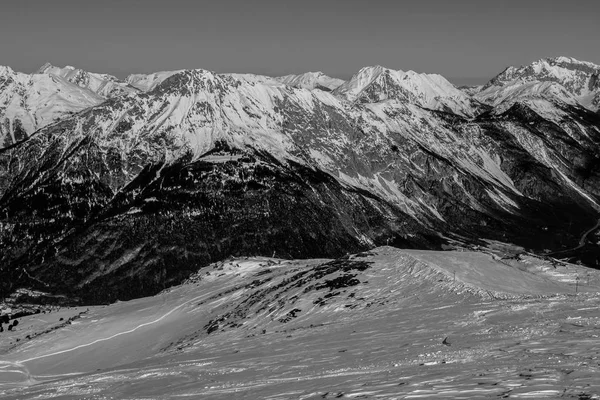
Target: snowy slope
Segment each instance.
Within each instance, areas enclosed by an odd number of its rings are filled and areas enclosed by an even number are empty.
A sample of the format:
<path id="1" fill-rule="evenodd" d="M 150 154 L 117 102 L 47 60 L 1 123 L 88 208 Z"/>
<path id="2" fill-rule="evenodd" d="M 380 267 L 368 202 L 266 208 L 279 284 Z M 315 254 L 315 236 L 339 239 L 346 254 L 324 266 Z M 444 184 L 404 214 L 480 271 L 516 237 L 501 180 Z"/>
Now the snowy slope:
<path id="1" fill-rule="evenodd" d="M 233 258 L 212 264 L 196 272 L 186 283 L 153 296 L 102 306 L 57 309 L 20 318 L 17 328 L 0 335 L 0 388 L 5 399 L 104 398 L 177 398 L 252 399 L 327 398 L 459 398 L 478 399 L 507 396 L 518 398 L 594 398 L 598 394 L 596 345 L 599 319 L 598 271 L 587 271 L 575 265 L 552 267 L 549 262 L 532 257 L 498 261 L 487 254 L 468 252 L 428 252 L 383 247 L 341 259 L 286 260 L 262 257 Z M 582 278 L 577 290 L 575 280 L 587 273 L 587 284 Z"/>
<path id="2" fill-rule="evenodd" d="M 276 78 L 278 80 L 287 85 L 300 88 L 312 89 L 321 88 L 329 91 L 333 90 L 342 85 L 345 81 L 341 79 L 333 78 L 326 75 L 321 72 L 309 72 L 299 75 L 288 75 Z"/>
<path id="3" fill-rule="evenodd" d="M 476 94 L 476 98 L 482 102 L 494 106 L 494 113 L 501 113 L 505 111 L 517 102 L 523 102 L 529 104 L 535 104 L 540 101 L 551 102 L 555 104 L 566 104 L 574 106 L 580 104 L 575 96 L 559 83 L 550 81 L 530 81 L 525 82 L 520 82 L 499 87 L 490 86 Z M 544 108 L 539 107 L 540 111 Z"/>
<path id="4" fill-rule="evenodd" d="M 422 107 L 435 110 L 447 111 L 469 117 L 478 113 L 478 103 L 472 100 L 469 95 L 458 89 L 443 77 L 435 74 L 420 74 L 413 71 L 406 72 L 388 69 L 381 66 L 363 68 L 347 82 L 338 87 L 334 92 L 337 96 L 352 102 L 365 102 L 369 103 L 392 99 L 399 100 L 409 103 L 416 104 Z"/>

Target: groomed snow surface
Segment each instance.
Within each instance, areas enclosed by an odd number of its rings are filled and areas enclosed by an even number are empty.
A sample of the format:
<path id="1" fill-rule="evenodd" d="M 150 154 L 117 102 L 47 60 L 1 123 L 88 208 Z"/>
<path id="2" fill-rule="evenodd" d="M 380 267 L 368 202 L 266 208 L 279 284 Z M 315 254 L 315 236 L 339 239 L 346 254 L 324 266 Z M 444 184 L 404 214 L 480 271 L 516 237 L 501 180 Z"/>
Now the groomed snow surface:
<path id="1" fill-rule="evenodd" d="M 572 265 L 555 264 L 529 256 L 506 259 L 486 253 L 409 251 L 385 247 L 343 259 L 290 261 L 264 258 L 232 259 L 209 266 L 184 284 L 152 297 L 100 307 L 63 309 L 21 318 L 15 332 L 0 333 L 0 391 L 3 399 L 92 398 L 96 399 L 201 398 L 221 399 L 416 398 L 597 398 L 600 393 L 600 324 L 599 305 L 600 273 Z"/>

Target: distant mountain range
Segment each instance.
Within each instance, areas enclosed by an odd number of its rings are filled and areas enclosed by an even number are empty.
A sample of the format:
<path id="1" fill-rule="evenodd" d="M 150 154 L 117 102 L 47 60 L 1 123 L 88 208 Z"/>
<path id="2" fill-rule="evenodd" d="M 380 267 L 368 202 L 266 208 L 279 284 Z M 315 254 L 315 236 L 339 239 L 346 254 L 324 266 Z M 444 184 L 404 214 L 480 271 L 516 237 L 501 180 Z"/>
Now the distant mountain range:
<path id="1" fill-rule="evenodd" d="M 99 303 L 151 294 L 180 282 L 210 263 L 231 256 L 334 257 L 384 244 L 425 249 L 470 248 L 505 242 L 535 253 L 566 257 L 594 267 L 600 263 L 600 248 L 594 227 L 600 217 L 600 66 L 564 57 L 540 60 L 526 67 L 509 67 L 483 86 L 458 88 L 439 75 L 397 71 L 379 66 L 363 68 L 347 82 L 316 72 L 275 78 L 248 74 L 218 74 L 203 70 L 184 70 L 130 76 L 125 80 L 68 67 L 45 65 L 31 76 L 0 66 L 0 249 L 0 296 L 9 296 L 24 288 L 45 292 L 40 301 Z"/>

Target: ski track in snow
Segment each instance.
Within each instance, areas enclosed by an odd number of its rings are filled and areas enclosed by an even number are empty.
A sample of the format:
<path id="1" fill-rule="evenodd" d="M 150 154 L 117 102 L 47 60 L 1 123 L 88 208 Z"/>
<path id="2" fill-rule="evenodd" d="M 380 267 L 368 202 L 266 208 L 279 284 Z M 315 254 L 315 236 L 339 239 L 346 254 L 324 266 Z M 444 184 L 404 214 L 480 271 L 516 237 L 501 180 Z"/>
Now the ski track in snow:
<path id="1" fill-rule="evenodd" d="M 105 338 L 98 339 L 88 343 L 84 344 L 68 349 L 63 350 L 56 352 L 30 358 L 18 361 L 17 363 L 22 364 L 32 361 L 53 356 L 70 352 L 83 348 L 88 347 L 101 342 L 110 340 L 116 337 L 132 333 L 143 327 L 151 325 L 157 323 L 161 321 L 176 311 L 188 304 L 214 294 L 213 292 L 196 297 L 181 304 L 175 307 L 160 317 L 152 321 L 140 324 L 133 328 L 126 331 L 120 332 Z"/>

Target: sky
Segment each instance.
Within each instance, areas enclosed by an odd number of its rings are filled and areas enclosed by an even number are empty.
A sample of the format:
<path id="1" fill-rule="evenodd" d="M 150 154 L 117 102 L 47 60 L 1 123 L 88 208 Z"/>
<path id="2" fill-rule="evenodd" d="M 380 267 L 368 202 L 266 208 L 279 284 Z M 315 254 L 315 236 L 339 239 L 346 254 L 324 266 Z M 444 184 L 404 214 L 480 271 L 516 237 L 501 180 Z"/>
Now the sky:
<path id="1" fill-rule="evenodd" d="M 201 68 L 219 72 L 243 72 L 276 76 L 321 70 L 331 76 L 347 79 L 364 66 L 381 65 L 389 68 L 439 74 L 458 84 L 483 83 L 510 65 L 525 65 L 541 58 L 563 55 L 600 64 L 598 41 L 600 34 L 600 1 L 579 0 L 561 1 L 537 0 L 318 0 L 118 0 L 21 0 L 2 2 L 0 13 L 0 65 L 7 65 L 18 71 L 32 73 L 47 61 L 58 66 L 70 65 L 90 71 L 108 73 L 124 79 L 129 73 L 147 73 L 165 70 Z"/>

